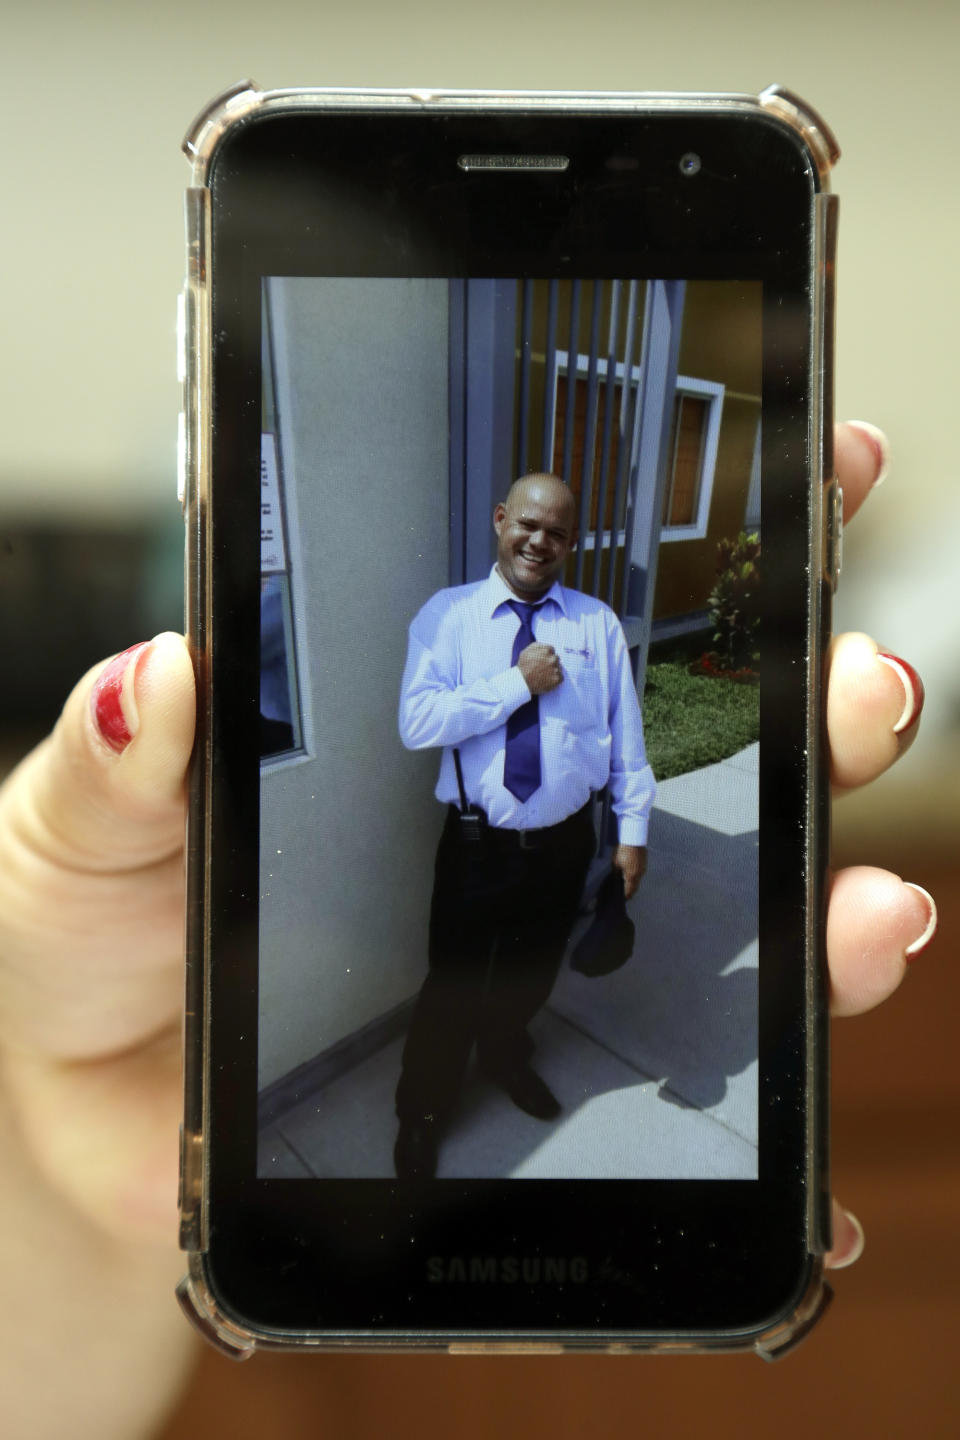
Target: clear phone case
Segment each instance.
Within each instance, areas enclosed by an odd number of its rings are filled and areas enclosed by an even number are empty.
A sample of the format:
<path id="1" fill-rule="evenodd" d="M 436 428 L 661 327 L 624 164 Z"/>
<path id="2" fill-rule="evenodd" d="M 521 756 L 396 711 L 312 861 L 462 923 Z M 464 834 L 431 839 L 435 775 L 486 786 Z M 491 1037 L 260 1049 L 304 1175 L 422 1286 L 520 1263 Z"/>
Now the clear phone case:
<path id="1" fill-rule="evenodd" d="M 210 959 L 205 924 L 211 805 L 211 763 L 206 691 L 213 631 L 208 580 L 213 536 L 209 503 L 211 490 L 211 393 L 210 318 L 212 276 L 209 171 L 218 148 L 233 126 L 252 117 L 296 111 L 409 110 L 583 113 L 604 112 L 766 115 L 800 137 L 819 185 L 816 194 L 812 373 L 822 378 L 811 408 L 813 519 L 811 530 L 811 655 L 809 735 L 818 734 L 822 657 L 829 634 L 830 594 L 836 586 L 839 550 L 839 498 L 833 463 L 833 340 L 837 205 L 829 190 L 830 172 L 841 154 L 831 130 L 813 108 L 789 90 L 774 85 L 757 96 L 734 94 L 491 92 L 306 89 L 265 91 L 245 80 L 216 97 L 192 122 L 181 145 L 192 169 L 185 200 L 186 270 L 180 329 L 183 406 L 180 442 L 180 485 L 186 528 L 186 609 L 188 637 L 198 676 L 197 743 L 191 777 L 188 865 L 184 1120 L 181 1133 L 180 1242 L 189 1266 L 176 1292 L 182 1308 L 199 1332 L 219 1351 L 239 1361 L 259 1350 L 444 1350 L 454 1353 L 556 1353 L 599 1348 L 590 1336 L 565 1332 L 555 1338 L 503 1334 L 497 1340 L 425 1339 L 417 1334 L 358 1340 L 307 1332 L 259 1332 L 240 1325 L 221 1309 L 208 1282 L 205 1257 L 208 1246 L 208 1112 Z M 815 1090 L 808 1106 L 806 1243 L 813 1261 L 810 1284 L 793 1311 L 759 1334 L 652 1334 L 606 1345 L 608 1353 L 710 1353 L 752 1350 L 767 1361 L 778 1358 L 799 1342 L 820 1319 L 833 1295 L 825 1281 L 822 1257 L 830 1246 L 830 1206 L 827 1157 L 826 1020 L 823 979 L 811 975 L 807 988 L 808 1075 Z M 814 814 L 819 786 L 810 784 L 807 842 L 826 845 L 830 827 Z M 810 856 L 808 913 L 813 928 L 823 898 L 814 893 L 818 857 Z"/>

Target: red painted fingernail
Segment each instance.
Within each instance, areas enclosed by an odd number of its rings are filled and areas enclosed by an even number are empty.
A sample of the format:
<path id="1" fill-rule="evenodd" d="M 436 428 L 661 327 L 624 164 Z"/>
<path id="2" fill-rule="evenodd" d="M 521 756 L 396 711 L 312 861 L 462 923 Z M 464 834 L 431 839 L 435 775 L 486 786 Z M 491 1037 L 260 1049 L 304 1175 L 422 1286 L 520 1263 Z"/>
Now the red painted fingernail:
<path id="1" fill-rule="evenodd" d="M 907 947 L 904 953 L 908 964 L 913 962 L 927 947 L 933 939 L 938 927 L 938 913 L 934 899 L 927 890 L 913 882 L 903 882 L 923 897 L 929 908 L 929 917 L 926 927 L 919 937 Z"/>
<path id="2" fill-rule="evenodd" d="M 925 697 L 924 686 L 917 672 L 908 662 L 887 652 L 878 652 L 877 658 L 896 672 L 904 688 L 905 698 L 904 708 L 899 719 L 893 728 L 896 735 L 902 733 L 916 724 L 920 717 Z"/>
<path id="3" fill-rule="evenodd" d="M 863 421 L 850 421 L 847 423 L 857 430 L 869 443 L 874 452 L 877 469 L 876 477 L 872 485 L 874 489 L 880 486 L 888 476 L 890 465 L 890 443 L 885 433 L 873 424 Z"/>
<path id="4" fill-rule="evenodd" d="M 104 667 L 94 684 L 91 697 L 91 710 L 96 727 L 106 744 L 117 753 L 123 752 L 136 733 L 139 721 L 134 690 L 134 682 L 137 664 L 151 642 L 141 642 L 118 655 Z"/>

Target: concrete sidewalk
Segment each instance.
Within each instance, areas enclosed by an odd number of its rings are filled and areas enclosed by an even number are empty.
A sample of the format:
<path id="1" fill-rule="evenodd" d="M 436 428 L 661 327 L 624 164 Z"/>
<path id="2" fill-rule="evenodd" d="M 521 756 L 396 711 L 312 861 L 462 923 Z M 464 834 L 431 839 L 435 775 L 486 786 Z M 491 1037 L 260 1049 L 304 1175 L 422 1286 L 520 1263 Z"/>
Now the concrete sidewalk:
<path id="1" fill-rule="evenodd" d="M 635 956 L 620 972 L 591 980 L 563 968 L 549 1006 L 531 1028 L 537 1047 L 534 1063 L 565 1108 L 558 1120 L 547 1125 L 525 1115 L 478 1076 L 469 1081 L 459 1113 L 441 1148 L 439 1177 L 596 1178 L 755 1178 L 757 1171 L 757 877 L 758 745 L 754 745 L 725 761 L 660 784 L 651 825 L 649 870 L 630 907 L 638 931 Z M 267 1176 L 391 1176 L 396 1123 L 392 1106 L 402 1042 L 397 1040 L 300 1103 L 261 1135 L 259 1174 Z"/>
<path id="2" fill-rule="evenodd" d="M 757 1045 L 758 745 L 754 745 L 723 762 L 661 783 L 651 823 L 648 872 L 629 908 L 637 930 L 636 954 L 628 965 L 608 978 L 589 980 L 564 968 L 549 1009 L 636 1072 L 640 1089 L 653 1089 L 659 1103 L 675 1112 L 673 1126 L 656 1126 L 662 1171 L 678 1177 L 713 1172 L 718 1155 L 725 1174 L 750 1179 L 756 1174 L 757 1120 Z M 676 1114 L 693 1110 L 700 1122 L 693 1127 L 681 1123 Z"/>

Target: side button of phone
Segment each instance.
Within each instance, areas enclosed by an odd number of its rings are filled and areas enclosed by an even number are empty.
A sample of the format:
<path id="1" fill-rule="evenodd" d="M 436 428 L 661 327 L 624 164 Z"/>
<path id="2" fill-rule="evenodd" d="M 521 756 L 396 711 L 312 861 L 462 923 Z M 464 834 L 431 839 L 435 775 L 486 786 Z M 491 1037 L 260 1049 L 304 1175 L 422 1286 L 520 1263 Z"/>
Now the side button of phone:
<path id="1" fill-rule="evenodd" d="M 186 418 L 182 409 L 178 415 L 177 442 L 177 497 L 182 509 L 185 508 L 186 486 Z"/>
<path id="2" fill-rule="evenodd" d="M 842 490 L 837 483 L 831 484 L 826 516 L 826 531 L 825 577 L 833 590 L 837 589 L 842 567 L 843 527 L 843 501 Z"/>

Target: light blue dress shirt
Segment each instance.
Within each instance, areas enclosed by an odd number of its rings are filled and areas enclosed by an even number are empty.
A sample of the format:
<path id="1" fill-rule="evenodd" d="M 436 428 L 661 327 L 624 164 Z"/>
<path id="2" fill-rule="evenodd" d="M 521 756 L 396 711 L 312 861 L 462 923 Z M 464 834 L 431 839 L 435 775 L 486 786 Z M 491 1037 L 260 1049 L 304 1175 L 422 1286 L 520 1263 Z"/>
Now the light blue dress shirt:
<path id="1" fill-rule="evenodd" d="M 444 803 L 460 803 L 452 752 L 459 745 L 468 801 L 481 806 L 493 826 L 521 830 L 555 826 L 578 810 L 608 783 L 621 844 L 645 845 L 656 784 L 645 753 L 640 710 L 623 630 L 613 611 L 601 601 L 554 583 L 532 619 L 536 641 L 554 646 L 564 674 L 560 686 L 540 696 L 542 786 L 522 803 L 503 784 L 506 719 L 531 696 L 519 667 L 511 664 L 512 647 L 520 622 L 506 602 L 516 597 L 494 567 L 487 580 L 438 592 L 422 608 L 410 626 L 408 654 L 401 689 L 399 725 L 401 739 L 409 750 L 444 747 L 435 795 Z"/>

